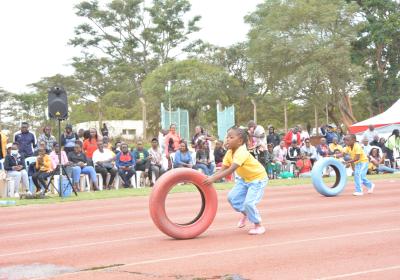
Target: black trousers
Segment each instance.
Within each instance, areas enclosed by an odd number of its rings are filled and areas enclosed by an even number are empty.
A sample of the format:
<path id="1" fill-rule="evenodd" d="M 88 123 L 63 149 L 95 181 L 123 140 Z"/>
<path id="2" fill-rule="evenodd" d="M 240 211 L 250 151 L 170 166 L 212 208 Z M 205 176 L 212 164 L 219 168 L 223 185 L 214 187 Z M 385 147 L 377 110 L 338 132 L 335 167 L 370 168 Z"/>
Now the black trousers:
<path id="1" fill-rule="evenodd" d="M 96 173 L 100 173 L 102 177 L 103 181 L 103 184 L 106 185 L 107 181 L 107 174 L 110 173 L 110 180 L 108 184 L 110 186 L 113 184 L 115 177 L 117 174 L 117 170 L 114 168 L 107 168 L 102 166 L 96 165 L 95 169 Z"/>
<path id="2" fill-rule="evenodd" d="M 47 184 L 46 179 L 52 175 L 52 172 L 37 171 L 32 175 L 32 179 L 36 187 L 36 190 L 39 191 L 41 190 L 41 185 L 45 187 L 47 190 Z"/>

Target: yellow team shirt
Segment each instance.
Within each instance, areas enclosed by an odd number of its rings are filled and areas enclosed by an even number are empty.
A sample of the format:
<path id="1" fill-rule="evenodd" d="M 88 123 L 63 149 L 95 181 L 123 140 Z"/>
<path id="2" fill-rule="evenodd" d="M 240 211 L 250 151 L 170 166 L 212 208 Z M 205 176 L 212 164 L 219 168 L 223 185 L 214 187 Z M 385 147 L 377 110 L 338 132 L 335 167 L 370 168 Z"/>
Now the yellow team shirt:
<path id="1" fill-rule="evenodd" d="M 355 157 L 358 153 L 360 155 L 360 159 L 358 161 L 354 162 L 355 164 L 360 163 L 364 163 L 368 162 L 368 159 L 363 150 L 360 144 L 356 143 L 354 143 L 353 148 L 352 150 L 351 147 L 347 146 L 343 149 L 343 152 L 350 155 L 351 159 L 355 159 Z"/>
<path id="2" fill-rule="evenodd" d="M 329 145 L 329 148 L 332 153 L 336 150 L 340 150 L 338 151 L 343 152 L 343 147 L 341 145 L 332 143 Z"/>
<path id="3" fill-rule="evenodd" d="M 246 182 L 250 182 L 256 180 L 262 180 L 266 178 L 267 174 L 264 167 L 262 166 L 260 162 L 255 159 L 247 150 L 245 145 L 243 145 L 237 149 L 233 155 L 231 151 L 233 150 L 229 149 L 224 157 L 223 162 L 223 166 L 230 167 L 234 163 L 240 166 L 236 170 L 237 174 Z"/>
<path id="4" fill-rule="evenodd" d="M 49 155 L 45 154 L 43 157 L 43 161 L 42 164 L 39 164 L 39 160 L 36 161 L 36 169 L 41 171 L 48 172 L 52 171 L 52 164 L 51 159 Z"/>

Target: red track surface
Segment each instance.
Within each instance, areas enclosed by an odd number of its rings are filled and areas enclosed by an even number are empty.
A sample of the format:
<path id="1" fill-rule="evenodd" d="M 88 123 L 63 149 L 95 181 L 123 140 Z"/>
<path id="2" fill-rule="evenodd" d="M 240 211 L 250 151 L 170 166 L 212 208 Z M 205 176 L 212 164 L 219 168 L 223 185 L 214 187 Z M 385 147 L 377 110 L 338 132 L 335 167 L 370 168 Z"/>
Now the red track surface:
<path id="1" fill-rule="evenodd" d="M 227 279 L 224 275 L 238 275 L 237 279 L 400 279 L 400 179 L 388 179 L 376 182 L 376 190 L 374 194 L 354 198 L 351 194 L 353 189 L 350 184 L 341 196 L 330 198 L 321 196 L 310 186 L 268 187 L 260 207 L 267 231 L 264 236 L 248 236 L 246 229 L 235 228 L 239 215 L 232 210 L 226 201 L 226 192 L 219 192 L 219 207 L 215 221 L 203 235 L 196 239 L 179 241 L 171 239 L 160 233 L 152 223 L 148 213 L 148 197 L 143 197 L 73 202 L 40 206 L 0 208 L 0 268 L 16 265 L 41 264 L 52 264 L 73 267 L 77 272 L 55 276 L 51 279 Z M 172 194 L 168 202 L 169 214 L 182 217 L 192 213 L 194 208 L 198 208 L 198 196 L 192 193 Z"/>

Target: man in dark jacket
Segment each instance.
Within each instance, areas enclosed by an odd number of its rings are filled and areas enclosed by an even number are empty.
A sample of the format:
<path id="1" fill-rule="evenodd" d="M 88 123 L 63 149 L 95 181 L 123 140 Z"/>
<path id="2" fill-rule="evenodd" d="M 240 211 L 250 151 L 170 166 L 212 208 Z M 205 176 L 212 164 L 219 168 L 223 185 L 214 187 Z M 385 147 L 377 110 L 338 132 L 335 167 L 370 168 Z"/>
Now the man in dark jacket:
<path id="1" fill-rule="evenodd" d="M 280 139 L 279 135 L 275 133 L 274 128 L 275 127 L 271 126 L 269 128 L 269 133 L 267 137 L 267 144 L 272 144 L 273 147 L 278 146 L 280 143 Z"/>
<path id="2" fill-rule="evenodd" d="M 26 158 L 29 157 L 33 156 L 34 150 L 36 146 L 36 138 L 34 134 L 30 132 L 29 131 L 29 124 L 26 122 L 22 122 L 21 127 L 21 131 L 14 136 L 14 142 L 18 143 L 19 149 L 19 153 Z"/>
<path id="3" fill-rule="evenodd" d="M 29 183 L 28 174 L 26 170 L 25 163 L 25 157 L 18 152 L 18 143 L 12 143 L 10 154 L 6 155 L 4 162 L 4 168 L 7 172 L 7 177 L 10 177 L 14 179 L 14 194 L 18 194 L 18 189 L 21 182 L 26 192 L 29 192 Z"/>
<path id="4" fill-rule="evenodd" d="M 129 152 L 128 146 L 126 143 L 122 143 L 121 146 L 121 152 L 117 154 L 116 159 L 116 165 L 118 169 L 118 173 L 121 178 L 122 178 L 124 187 L 127 188 L 131 186 L 130 181 L 130 180 L 135 173 L 135 159 L 133 153 Z"/>

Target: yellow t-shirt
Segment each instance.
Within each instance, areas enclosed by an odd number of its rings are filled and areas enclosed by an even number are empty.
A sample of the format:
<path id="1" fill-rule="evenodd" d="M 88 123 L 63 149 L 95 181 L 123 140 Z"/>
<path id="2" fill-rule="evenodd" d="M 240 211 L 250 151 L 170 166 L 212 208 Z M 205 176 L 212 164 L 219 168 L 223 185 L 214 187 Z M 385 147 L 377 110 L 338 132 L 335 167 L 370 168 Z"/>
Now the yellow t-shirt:
<path id="1" fill-rule="evenodd" d="M 359 163 L 363 163 L 368 162 L 368 159 L 363 150 L 360 144 L 356 143 L 354 143 L 353 148 L 352 150 L 351 147 L 347 146 L 343 149 L 343 152 L 350 155 L 351 159 L 355 159 L 355 157 L 358 153 L 360 155 L 360 159 L 359 160 L 355 162 L 355 164 Z"/>
<path id="2" fill-rule="evenodd" d="M 341 152 L 343 151 L 343 147 L 341 145 L 332 143 L 329 145 L 329 148 L 332 153 L 336 150 L 339 150 Z"/>
<path id="3" fill-rule="evenodd" d="M 262 166 L 260 162 L 255 159 L 247 150 L 245 145 L 243 145 L 237 149 L 233 155 L 231 151 L 233 150 L 229 149 L 224 157 L 223 161 L 223 165 L 229 167 L 234 163 L 240 166 L 236 170 L 237 174 L 246 182 L 250 182 L 256 180 L 261 180 L 266 178 L 267 174 L 264 167 Z"/>

